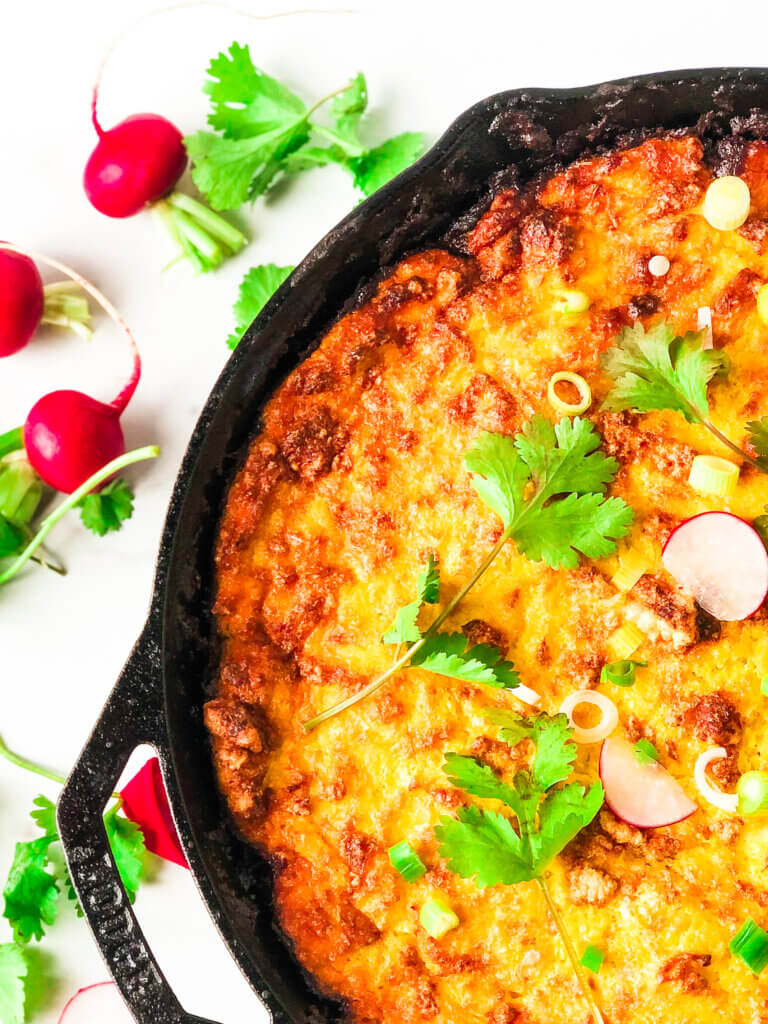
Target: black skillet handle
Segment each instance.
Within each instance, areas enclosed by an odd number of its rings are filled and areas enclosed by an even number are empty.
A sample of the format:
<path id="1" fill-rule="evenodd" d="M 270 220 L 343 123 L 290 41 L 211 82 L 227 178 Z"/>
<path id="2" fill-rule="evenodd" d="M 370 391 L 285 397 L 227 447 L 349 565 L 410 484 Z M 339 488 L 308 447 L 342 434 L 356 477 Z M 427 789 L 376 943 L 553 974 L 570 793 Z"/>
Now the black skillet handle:
<path id="1" fill-rule="evenodd" d="M 82 908 L 111 973 L 138 1024 L 217 1024 L 185 1012 L 167 983 L 142 933 L 115 865 L 103 825 L 102 813 L 134 748 L 148 742 L 163 756 L 165 748 L 160 686 L 158 682 L 160 659 L 156 628 L 151 619 L 128 660 L 94 730 L 72 772 L 58 804 L 58 823 L 69 871 Z"/>

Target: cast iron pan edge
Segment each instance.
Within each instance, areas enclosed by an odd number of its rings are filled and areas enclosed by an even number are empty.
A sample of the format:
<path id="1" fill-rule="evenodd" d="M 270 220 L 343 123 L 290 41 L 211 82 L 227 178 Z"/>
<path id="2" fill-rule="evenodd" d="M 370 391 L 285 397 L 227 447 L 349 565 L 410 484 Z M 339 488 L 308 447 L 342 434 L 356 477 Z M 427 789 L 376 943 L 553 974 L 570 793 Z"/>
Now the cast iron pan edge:
<path id="1" fill-rule="evenodd" d="M 60 797 L 58 819 L 67 861 L 80 902 L 105 960 L 138 1024 L 216 1024 L 185 1012 L 168 985 L 145 940 L 121 884 L 104 833 L 101 814 L 132 750 L 142 742 L 153 745 L 159 756 L 175 820 L 195 881 L 230 951 L 277 1024 L 328 1024 L 344 1020 L 343 1006 L 320 995 L 290 953 L 278 930 L 271 904 L 270 868 L 256 852 L 233 834 L 216 789 L 201 712 L 217 661 L 217 636 L 211 612 L 214 579 L 212 558 L 219 516 L 231 481 L 259 427 L 260 410 L 268 397 L 341 312 L 358 302 L 382 270 L 411 251 L 435 244 L 457 244 L 451 225 L 474 219 L 499 187 L 534 178 L 582 155 L 636 142 L 648 134 L 684 128 L 697 131 L 713 153 L 731 130 L 748 138 L 767 129 L 751 112 L 768 110 L 768 74 L 762 69 L 715 69 L 647 75 L 573 90 L 518 90 L 490 96 L 463 114 L 421 160 L 358 207 L 317 245 L 254 321 L 216 383 L 197 424 L 177 478 L 161 542 L 149 619 Z"/>

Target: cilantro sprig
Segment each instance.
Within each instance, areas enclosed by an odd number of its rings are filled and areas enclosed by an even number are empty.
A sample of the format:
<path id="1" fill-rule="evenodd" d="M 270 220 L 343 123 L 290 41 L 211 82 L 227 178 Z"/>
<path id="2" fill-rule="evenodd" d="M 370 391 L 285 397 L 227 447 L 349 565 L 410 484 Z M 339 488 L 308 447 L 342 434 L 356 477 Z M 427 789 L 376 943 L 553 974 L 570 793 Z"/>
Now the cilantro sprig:
<path id="1" fill-rule="evenodd" d="M 62 860 L 51 858 L 50 847 L 60 840 L 55 818 L 55 806 L 47 797 L 39 796 L 33 801 L 34 807 L 30 815 L 43 835 L 35 840 L 16 844 L 13 860 L 3 891 L 4 904 L 3 915 L 10 923 L 16 941 L 25 944 L 34 939 L 39 941 L 43 938 L 46 928 L 54 924 L 58 916 L 58 897 L 63 887 L 71 899 L 77 901 Z M 116 864 L 129 898 L 133 902 L 144 871 L 145 845 L 140 828 L 120 813 L 119 799 L 104 816 L 104 825 Z"/>
<path id="2" fill-rule="evenodd" d="M 280 175 L 290 175 L 318 166 L 337 163 L 352 175 L 355 186 L 367 196 L 414 161 L 425 148 L 422 133 L 402 133 L 371 149 L 360 138 L 361 121 L 368 105 L 367 81 L 361 72 L 354 76 L 347 85 L 308 106 L 295 92 L 253 64 L 248 47 L 233 43 L 227 53 L 219 53 L 210 63 L 205 89 L 212 102 L 208 122 L 213 131 L 200 131 L 184 140 L 193 165 L 192 176 L 195 183 L 216 210 L 234 209 L 264 193 Z M 325 104 L 330 104 L 330 124 L 314 116 Z"/>
<path id="3" fill-rule="evenodd" d="M 723 444 L 761 472 L 768 472 L 768 417 L 748 423 L 749 441 L 758 453 L 757 458 L 751 456 L 718 429 L 709 419 L 708 385 L 715 377 L 727 375 L 731 362 L 723 351 L 704 348 L 707 331 L 689 332 L 679 337 L 670 323 L 659 323 L 646 330 L 638 323 L 630 327 L 624 327 L 614 340 L 614 345 L 600 355 L 602 368 L 614 383 L 601 408 L 608 411 L 632 410 L 643 413 L 655 410 L 670 410 L 680 413 L 689 422 L 703 425 Z"/>
<path id="4" fill-rule="evenodd" d="M 474 488 L 489 507 L 501 518 L 504 528 L 499 539 L 468 580 L 423 633 L 416 622 L 422 605 L 437 600 L 436 566 L 431 561 L 424 573 L 432 575 L 432 598 L 426 600 L 421 576 L 416 600 L 401 608 L 383 642 L 410 645 L 387 670 L 359 691 L 304 723 L 307 731 L 371 695 L 402 667 L 415 666 L 453 677 L 508 688 L 519 686 L 519 679 L 511 663 L 503 660 L 497 649 L 486 645 L 470 646 L 461 634 L 439 633 L 439 628 L 484 574 L 510 539 L 515 543 L 519 553 L 534 561 L 544 561 L 553 568 L 577 568 L 580 556 L 602 558 L 616 551 L 616 541 L 627 533 L 634 517 L 631 508 L 618 497 L 605 497 L 605 491 L 617 472 L 618 464 L 599 450 L 600 438 L 590 421 L 578 418 L 564 419 L 554 425 L 543 416 L 536 416 L 514 437 L 493 433 L 482 433 L 464 459 Z"/>
<path id="5" fill-rule="evenodd" d="M 40 968 L 37 960 L 28 957 L 25 948 L 32 940 L 41 941 L 59 916 L 61 891 L 65 892 L 79 917 L 83 916 L 75 891 L 62 857 L 55 848 L 59 840 L 55 804 L 44 795 L 34 799 L 30 817 L 41 834 L 33 840 L 17 843 L 9 872 L 3 890 L 3 915 L 11 927 L 14 941 L 0 946 L 0 1023 L 5 1024 L 25 1024 L 25 980 L 29 974 L 32 981 L 39 981 Z M 122 801 L 119 796 L 104 815 L 104 826 L 116 865 L 131 902 L 135 899 L 145 868 L 146 848 L 141 828 L 121 813 Z M 0 737 L 0 756 L 16 766 L 59 784 L 66 782 L 63 777 L 12 752 Z"/>
<path id="6" fill-rule="evenodd" d="M 487 718 L 502 727 L 501 736 L 512 748 L 529 741 L 534 751 L 529 767 L 517 770 L 511 786 L 477 758 L 447 753 L 443 769 L 449 780 L 468 795 L 498 803 L 504 810 L 472 804 L 459 808 L 456 818 L 442 816 L 435 830 L 440 855 L 447 861 L 448 869 L 463 878 L 474 879 L 478 888 L 537 881 L 561 935 L 575 973 L 596 1023 L 604 1021 L 593 995 L 582 974 L 575 949 L 548 886 L 545 869 L 573 838 L 596 817 L 605 797 L 600 782 L 586 788 L 575 782 L 567 782 L 577 754 L 566 715 L 524 717 L 505 710 L 488 711 Z"/>

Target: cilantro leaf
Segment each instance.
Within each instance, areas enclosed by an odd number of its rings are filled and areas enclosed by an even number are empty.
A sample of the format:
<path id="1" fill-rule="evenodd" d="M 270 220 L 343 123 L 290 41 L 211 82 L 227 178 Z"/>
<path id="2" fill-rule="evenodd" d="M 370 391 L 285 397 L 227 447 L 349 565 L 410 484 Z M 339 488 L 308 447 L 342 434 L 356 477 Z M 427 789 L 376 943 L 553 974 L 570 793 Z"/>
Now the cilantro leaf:
<path id="1" fill-rule="evenodd" d="M 146 849 L 143 834 L 139 826 L 124 816 L 118 813 L 120 804 L 116 804 L 104 817 L 105 828 L 115 862 L 131 902 L 135 899 L 144 871 Z"/>
<path id="2" fill-rule="evenodd" d="M 523 493 L 532 473 L 520 457 L 513 438 L 495 433 L 484 432 L 480 434 L 472 448 L 465 455 L 465 465 L 471 474 L 472 485 L 481 498 L 498 514 L 507 529 L 517 519 L 524 506 Z"/>
<path id="3" fill-rule="evenodd" d="M 406 132 L 389 139 L 377 147 L 368 150 L 358 157 L 350 159 L 349 166 L 353 176 L 355 185 L 365 196 L 369 196 L 409 166 L 425 151 L 425 138 L 422 133 Z"/>
<path id="4" fill-rule="evenodd" d="M 532 561 L 544 561 L 553 568 L 576 569 L 579 563 L 579 553 L 594 559 L 606 557 L 616 551 L 616 540 L 626 535 L 633 521 L 633 511 L 622 499 L 615 497 L 604 499 L 598 494 L 570 494 L 561 500 L 550 503 L 512 534 L 519 551 Z"/>
<path id="5" fill-rule="evenodd" d="M 703 348 L 705 332 L 689 332 L 683 337 L 677 337 L 672 326 L 667 323 L 656 324 L 647 331 L 638 323 L 631 327 L 624 327 L 615 340 L 616 344 L 601 355 L 601 366 L 615 384 L 603 402 L 602 409 L 616 411 L 631 409 L 640 412 L 667 409 L 679 412 L 690 422 L 702 422 L 708 417 L 707 385 L 715 375 L 727 372 L 729 363 L 725 353 Z"/>
<path id="6" fill-rule="evenodd" d="M 758 457 L 757 462 L 764 471 L 768 471 L 768 417 L 764 417 L 759 420 L 751 421 L 747 423 L 747 428 L 749 432 L 748 441 L 757 453 Z"/>
<path id="7" fill-rule="evenodd" d="M 350 147 L 360 153 L 362 148 L 359 137 L 360 121 L 368 106 L 368 95 L 366 79 L 362 72 L 358 72 L 350 81 L 346 89 L 334 98 L 331 105 L 331 111 L 335 124 L 335 131 L 338 137 Z"/>
<path id="8" fill-rule="evenodd" d="M 766 506 L 763 514 L 754 519 L 752 525 L 758 533 L 766 546 L 768 548 L 768 506 Z"/>
<path id="9" fill-rule="evenodd" d="M 263 193 L 281 171 L 284 160 L 307 141 L 309 137 L 306 120 L 301 119 L 286 125 L 280 125 L 251 138 L 234 138 L 222 137 L 206 131 L 200 131 L 184 139 L 187 151 L 193 163 L 192 176 L 194 182 L 214 209 L 219 211 L 236 209 L 249 199 L 254 199 Z"/>
<path id="10" fill-rule="evenodd" d="M 511 689 L 519 686 L 520 679 L 511 662 L 504 660 L 498 648 L 485 644 L 470 645 L 468 638 L 462 633 L 437 633 L 429 634 L 421 648 L 414 652 L 410 660 L 411 665 L 435 673 L 470 682 L 481 683 L 497 688 Z"/>
<path id="11" fill-rule="evenodd" d="M 539 808 L 539 828 L 531 837 L 534 862 L 537 866 L 537 873 L 549 864 L 575 837 L 580 831 L 594 819 L 603 804 L 604 792 L 601 783 L 595 783 L 587 791 L 579 783 L 570 783 L 562 788 L 551 790 Z"/>
<path id="12" fill-rule="evenodd" d="M 495 799 L 501 801 L 510 807 L 516 807 L 518 803 L 518 793 L 500 780 L 491 767 L 475 758 L 448 752 L 445 756 L 443 771 L 454 786 L 482 799 Z"/>
<path id="13" fill-rule="evenodd" d="M 528 740 L 534 744 L 535 752 L 531 769 L 517 771 L 513 789 L 496 776 L 490 768 L 474 759 L 454 754 L 447 754 L 444 769 L 450 780 L 471 795 L 500 800 L 516 814 L 518 831 L 504 815 L 473 806 L 461 808 L 456 819 L 443 816 L 435 830 L 441 856 L 447 858 L 449 869 L 465 878 L 475 877 L 478 887 L 500 884 L 511 884 L 540 877 L 553 858 L 596 816 L 603 802 L 603 787 L 597 783 L 587 790 L 576 782 L 555 788 L 570 775 L 576 751 L 565 715 L 550 716 L 543 714 L 527 717 L 495 709 L 487 714 L 491 720 L 503 726 L 502 737 L 513 746 Z"/>
<path id="14" fill-rule="evenodd" d="M 532 776 L 535 787 L 543 791 L 564 780 L 570 775 L 578 751 L 572 740 L 573 731 L 565 714 L 558 714 L 553 716 L 542 713 L 526 716 L 504 709 L 491 709 L 485 712 L 485 716 L 490 722 L 503 726 L 500 735 L 505 742 L 514 747 L 529 739 L 536 747 L 532 769 Z"/>
<path id="15" fill-rule="evenodd" d="M 14 943 L 0 945 L 0 1023 L 5 1024 L 24 1024 L 25 1018 L 25 986 L 24 981 L 28 972 L 28 966 L 24 950 Z"/>
<path id="16" fill-rule="evenodd" d="M 382 643 L 391 644 L 414 643 L 421 639 L 421 633 L 417 624 L 418 615 L 424 603 L 436 604 L 439 599 L 439 590 L 440 584 L 439 571 L 434 555 L 430 554 L 425 567 L 417 579 L 417 596 L 416 600 L 402 607 L 397 611 L 394 625 L 382 636 Z"/>
<path id="17" fill-rule="evenodd" d="M 514 540 L 521 554 L 535 561 L 544 561 L 553 568 L 576 568 L 580 553 L 591 558 L 605 557 L 615 551 L 615 541 L 626 534 L 632 522 L 633 512 L 621 498 L 602 498 L 619 465 L 598 450 L 600 439 L 591 422 L 579 418 L 562 420 L 555 426 L 543 416 L 535 416 L 514 439 L 498 434 L 481 434 L 465 458 L 465 463 L 472 476 L 472 483 L 479 496 L 501 517 L 508 535 Z"/>
<path id="18" fill-rule="evenodd" d="M 54 803 L 43 795 L 40 795 L 33 800 L 33 804 L 36 809 L 30 812 L 30 816 L 43 833 L 46 836 L 58 838 L 58 828 L 56 820 L 56 808 Z"/>
<path id="19" fill-rule="evenodd" d="M 122 528 L 122 524 L 132 516 L 134 507 L 134 494 L 127 482 L 120 477 L 105 485 L 100 491 L 91 493 L 84 497 L 79 504 L 82 522 L 85 527 L 99 536 L 104 536 L 109 532 L 118 531 Z"/>
<path id="20" fill-rule="evenodd" d="M 278 266 L 274 264 L 264 264 L 250 268 L 239 285 L 238 297 L 234 307 L 236 325 L 234 330 L 226 340 L 230 350 L 235 348 L 250 325 L 275 292 L 293 271 L 294 266 Z"/>
<path id="21" fill-rule="evenodd" d="M 234 42 L 227 53 L 221 53 L 211 61 L 207 74 L 211 80 L 203 86 L 212 101 L 212 110 L 208 118 L 209 125 L 231 139 L 244 139 L 304 120 L 307 114 L 307 108 L 303 101 L 284 85 L 254 65 L 248 47 Z"/>
<path id="22" fill-rule="evenodd" d="M 440 586 L 440 577 L 438 565 L 434 555 L 430 553 L 425 568 L 419 575 L 417 581 L 417 590 L 420 603 L 436 604 L 439 600 Z"/>
<path id="23" fill-rule="evenodd" d="M 566 417 L 555 424 L 542 415 L 535 415 L 523 428 L 514 441 L 517 450 L 530 472 L 540 498 L 567 493 L 585 494 L 592 493 L 603 494 L 618 470 L 618 462 L 597 450 L 602 440 L 590 421 L 579 417 Z"/>
<path id="24" fill-rule="evenodd" d="M 44 925 L 53 925 L 58 913 L 57 901 L 59 889 L 55 877 L 46 870 L 48 863 L 48 847 L 55 836 L 47 836 L 31 842 L 16 844 L 13 861 L 3 893 L 5 903 L 3 913 L 10 923 L 17 941 L 27 943 L 33 938 L 40 940 L 44 934 Z"/>
<path id="25" fill-rule="evenodd" d="M 483 888 L 500 884 L 513 884 L 533 878 L 531 865 L 524 852 L 522 839 L 514 829 L 510 821 L 503 814 L 473 806 L 459 808 L 457 819 L 443 816 L 434 831 L 439 843 L 439 852 L 448 862 L 449 870 L 464 878 L 474 877 L 478 887 Z"/>
<path id="26" fill-rule="evenodd" d="M 233 209 L 263 194 L 278 176 L 332 163 L 340 164 L 351 173 L 358 188 L 367 196 L 409 164 L 423 151 L 424 141 L 420 133 L 404 133 L 368 150 L 359 138 L 360 122 L 368 103 L 367 85 L 363 73 L 356 74 L 345 88 L 321 100 L 310 108 L 289 88 L 253 64 L 248 47 L 233 43 L 227 52 L 216 55 L 207 69 L 208 79 L 204 87 L 212 102 L 208 122 L 213 131 L 200 131 L 184 139 L 192 164 L 192 179 L 215 210 Z M 309 119 L 329 98 L 332 128 Z M 322 135 L 332 145 L 318 146 L 313 136 Z"/>

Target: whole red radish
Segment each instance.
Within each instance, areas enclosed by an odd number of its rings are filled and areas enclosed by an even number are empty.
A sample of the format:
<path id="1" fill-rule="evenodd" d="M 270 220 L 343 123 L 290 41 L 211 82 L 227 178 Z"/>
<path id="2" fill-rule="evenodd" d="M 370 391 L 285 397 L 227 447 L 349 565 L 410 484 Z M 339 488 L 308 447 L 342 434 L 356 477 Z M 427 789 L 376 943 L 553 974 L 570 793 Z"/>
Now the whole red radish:
<path id="1" fill-rule="evenodd" d="M 169 120 L 157 114 L 147 113 L 129 116 L 110 130 L 105 130 L 100 123 L 97 110 L 101 72 L 92 95 L 92 121 L 99 140 L 86 164 L 83 181 L 87 198 L 99 212 L 114 218 L 129 218 L 154 204 L 178 249 L 179 257 L 189 260 L 200 273 L 216 269 L 226 258 L 241 250 L 248 240 L 243 233 L 198 200 L 174 189 L 187 164 L 187 155 L 182 134 Z"/>
<path id="2" fill-rule="evenodd" d="M 129 217 L 139 212 L 147 205 L 162 198 L 171 191 L 186 167 L 187 157 L 181 132 L 168 120 L 156 114 L 138 114 L 127 118 L 108 131 L 104 131 L 95 119 L 94 123 L 100 138 L 85 167 L 84 186 L 88 198 L 94 207 L 107 216 L 118 218 Z"/>
<path id="3" fill-rule="evenodd" d="M 4 249 L 0 251 L 0 357 L 12 355 L 27 345 L 39 324 L 43 313 L 44 295 L 41 277 L 33 261 L 22 254 Z"/>

